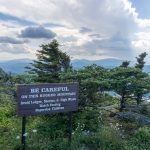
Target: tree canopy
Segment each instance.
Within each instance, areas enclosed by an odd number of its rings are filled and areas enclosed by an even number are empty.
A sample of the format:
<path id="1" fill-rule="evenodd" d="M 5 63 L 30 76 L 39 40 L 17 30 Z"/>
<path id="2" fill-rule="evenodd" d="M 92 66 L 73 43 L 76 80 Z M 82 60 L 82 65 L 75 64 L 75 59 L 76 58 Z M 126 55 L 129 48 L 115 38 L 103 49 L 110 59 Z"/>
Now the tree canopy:
<path id="1" fill-rule="evenodd" d="M 70 58 L 66 53 L 61 51 L 59 48 L 59 43 L 55 40 L 53 40 L 53 41 L 47 44 L 44 44 L 40 46 L 42 48 L 39 50 L 37 50 L 37 60 L 34 60 L 31 67 L 26 68 L 29 69 L 29 73 L 34 74 L 38 75 L 37 76 L 35 79 L 35 82 L 43 82 L 41 83 L 50 82 L 48 83 L 56 82 L 60 82 L 59 73 L 63 71 L 65 72 L 70 66 Z"/>

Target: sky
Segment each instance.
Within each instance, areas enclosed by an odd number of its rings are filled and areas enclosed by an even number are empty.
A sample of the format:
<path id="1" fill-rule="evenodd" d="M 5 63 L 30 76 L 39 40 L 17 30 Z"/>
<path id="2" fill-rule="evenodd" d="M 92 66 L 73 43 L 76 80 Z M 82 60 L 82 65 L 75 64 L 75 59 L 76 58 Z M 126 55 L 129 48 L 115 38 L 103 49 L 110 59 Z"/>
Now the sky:
<path id="1" fill-rule="evenodd" d="M 0 61 L 7 60 L 28 58 L 31 59 L 36 59 L 36 54 L 41 44 L 46 44 L 50 42 L 54 39 L 57 39 L 60 44 L 60 49 L 64 52 L 71 56 L 71 59 L 84 59 L 95 60 L 109 58 L 115 58 L 117 59 L 135 61 L 136 56 L 143 52 L 147 52 L 148 55 L 145 62 L 150 65 L 150 0 L 35 0 L 0 0 Z"/>

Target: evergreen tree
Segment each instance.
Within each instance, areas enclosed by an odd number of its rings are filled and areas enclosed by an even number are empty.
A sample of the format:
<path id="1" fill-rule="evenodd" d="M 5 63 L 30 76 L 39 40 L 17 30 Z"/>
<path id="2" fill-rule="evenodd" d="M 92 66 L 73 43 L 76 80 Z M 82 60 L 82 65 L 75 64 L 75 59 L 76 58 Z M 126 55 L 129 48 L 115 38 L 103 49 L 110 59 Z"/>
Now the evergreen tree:
<path id="1" fill-rule="evenodd" d="M 137 68 L 141 70 L 141 74 L 140 75 L 136 75 L 136 80 L 135 91 L 134 95 L 135 93 L 136 100 L 138 105 L 140 104 L 143 96 L 143 94 L 145 94 L 147 90 L 146 85 L 147 85 L 145 81 L 149 80 L 148 77 L 148 75 L 144 73 L 142 73 L 142 71 L 144 67 L 145 62 L 144 60 L 147 55 L 147 53 L 145 52 L 143 53 L 141 53 L 137 58 L 136 56 L 137 62 L 135 66 L 135 68 Z"/>
<path id="2" fill-rule="evenodd" d="M 60 81 L 59 74 L 62 71 L 67 71 L 67 70 L 70 66 L 70 58 L 66 53 L 62 52 L 59 48 L 59 43 L 55 40 L 52 41 L 52 42 L 48 44 L 44 44 L 40 46 L 41 48 L 41 49 L 37 51 L 37 60 L 34 60 L 33 64 L 32 62 L 32 67 L 27 67 L 28 70 L 29 68 L 29 73 L 36 74 L 37 76 L 35 79 L 36 82 L 43 82 L 41 83 L 49 82 L 51 83 L 58 82 Z"/>
<path id="3" fill-rule="evenodd" d="M 73 82 L 78 82 L 80 86 L 79 87 L 79 105 L 82 106 L 94 104 L 96 101 L 96 94 L 97 92 L 101 92 L 101 93 L 110 88 L 110 86 L 108 78 L 108 70 L 102 67 L 98 66 L 94 64 L 93 65 L 87 66 L 81 69 L 77 70 L 71 70 L 66 73 L 63 73 L 61 77 L 62 77 L 62 81 Z"/>
<path id="4" fill-rule="evenodd" d="M 123 62 L 122 65 L 111 70 L 111 75 L 110 77 L 111 81 L 112 89 L 121 96 L 120 101 L 120 111 L 122 111 L 126 106 L 126 100 L 129 98 L 134 99 L 132 98 L 136 99 L 138 105 L 139 104 L 140 104 L 143 94 L 145 94 L 149 92 L 150 90 L 150 78 L 148 74 L 142 71 L 142 68 L 132 67 L 128 67 L 129 63 L 130 62 Z M 142 61 L 144 62 L 144 58 Z M 143 54 L 142 57 L 143 59 Z"/>
<path id="5" fill-rule="evenodd" d="M 9 79 L 9 74 L 5 72 L 1 67 L 0 69 L 0 82 L 1 84 L 7 82 Z"/>
<path id="6" fill-rule="evenodd" d="M 140 70 L 139 69 L 139 73 L 135 75 L 135 82 L 134 91 L 134 95 L 138 106 L 140 103 L 141 103 L 143 95 L 149 93 L 150 91 L 150 77 L 147 73 L 143 72 Z"/>
<path id="7" fill-rule="evenodd" d="M 115 92 L 121 96 L 120 101 L 120 111 L 122 111 L 126 106 L 126 100 L 132 95 L 134 90 L 133 86 L 135 81 L 135 77 L 134 77 L 138 70 L 136 68 L 128 67 L 117 67 L 113 69 L 112 68 L 110 79 L 111 77 L 111 82 L 112 88 Z"/>
<path id="8" fill-rule="evenodd" d="M 143 70 L 145 62 L 144 60 L 147 55 L 147 54 L 147 53 L 145 52 L 141 53 L 137 58 L 136 56 L 137 62 L 135 66 L 135 68 L 139 68 L 139 69 Z"/>
<path id="9" fill-rule="evenodd" d="M 125 67 L 125 68 L 129 66 L 130 62 L 131 61 L 123 61 L 121 65 L 119 66 L 121 67 Z"/>

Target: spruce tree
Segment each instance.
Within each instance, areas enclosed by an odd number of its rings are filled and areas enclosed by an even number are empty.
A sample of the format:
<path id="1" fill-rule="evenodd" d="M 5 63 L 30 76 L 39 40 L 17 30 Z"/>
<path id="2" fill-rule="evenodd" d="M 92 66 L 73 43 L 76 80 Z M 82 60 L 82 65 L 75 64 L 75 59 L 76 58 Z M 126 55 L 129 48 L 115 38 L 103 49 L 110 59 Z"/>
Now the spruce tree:
<path id="1" fill-rule="evenodd" d="M 52 41 L 52 42 L 48 44 L 44 44 L 40 46 L 41 48 L 41 49 L 37 51 L 37 60 L 34 60 L 31 67 L 26 68 L 29 69 L 29 73 L 35 74 L 37 75 L 35 79 L 36 82 L 43 83 L 51 83 L 58 82 L 60 81 L 59 74 L 62 71 L 67 71 L 67 70 L 70 66 L 70 58 L 66 53 L 62 52 L 59 48 L 59 43 L 55 40 Z"/>
<path id="2" fill-rule="evenodd" d="M 121 65 L 120 66 L 120 67 L 124 67 L 127 68 L 129 66 L 130 62 L 131 61 L 123 61 Z"/>
<path id="3" fill-rule="evenodd" d="M 145 52 L 141 53 L 137 58 L 136 56 L 137 62 L 135 66 L 135 68 L 139 68 L 139 69 L 143 70 L 145 62 L 144 60 L 147 55 L 147 54 L 147 53 Z"/>
<path id="4" fill-rule="evenodd" d="M 134 95 L 135 93 L 136 100 L 138 105 L 140 104 L 142 99 L 143 95 L 144 94 L 148 92 L 149 86 L 147 84 L 149 80 L 149 78 L 148 74 L 142 72 L 144 67 L 145 62 L 144 60 L 147 55 L 147 54 L 147 53 L 145 52 L 141 53 L 137 58 L 136 56 L 137 62 L 135 66 L 135 68 L 137 68 L 141 70 L 141 74 L 140 75 L 136 75 L 136 80 L 135 91 Z"/>

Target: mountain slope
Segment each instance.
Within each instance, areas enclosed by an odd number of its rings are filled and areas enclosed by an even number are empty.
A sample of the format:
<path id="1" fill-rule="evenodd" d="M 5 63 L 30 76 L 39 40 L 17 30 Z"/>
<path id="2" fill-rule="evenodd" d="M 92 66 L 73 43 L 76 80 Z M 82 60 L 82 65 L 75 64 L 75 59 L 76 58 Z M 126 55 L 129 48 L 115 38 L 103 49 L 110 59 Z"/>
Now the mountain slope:
<path id="1" fill-rule="evenodd" d="M 0 62 L 0 69 L 1 67 L 4 71 L 9 72 L 16 74 L 21 74 L 25 72 L 26 71 L 25 67 L 30 66 L 30 63 L 33 61 L 29 59 L 16 59 L 18 60 L 13 60 Z"/>

